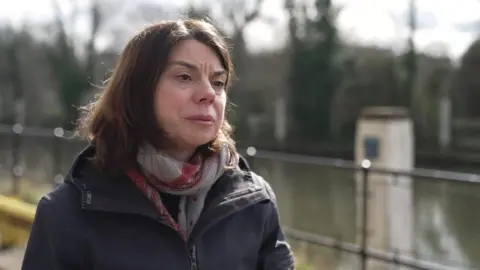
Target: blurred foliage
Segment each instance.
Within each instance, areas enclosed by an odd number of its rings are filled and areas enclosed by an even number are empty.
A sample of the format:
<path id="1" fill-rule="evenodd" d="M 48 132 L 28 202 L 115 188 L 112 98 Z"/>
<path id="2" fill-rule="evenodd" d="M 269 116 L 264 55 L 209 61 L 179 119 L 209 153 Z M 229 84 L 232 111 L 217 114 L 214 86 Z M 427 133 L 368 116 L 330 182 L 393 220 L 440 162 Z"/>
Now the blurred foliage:
<path id="1" fill-rule="evenodd" d="M 288 96 L 292 113 L 292 119 L 302 119 L 302 121 L 292 121 L 291 129 L 295 131 L 295 138 L 311 140 L 309 141 L 328 138 L 331 118 L 331 105 L 335 91 L 339 86 L 341 79 L 340 66 L 337 60 L 341 46 L 337 36 L 337 30 L 335 24 L 336 11 L 331 0 L 316 0 L 315 5 L 317 15 L 310 19 L 306 12 L 307 6 L 301 7 L 303 15 L 297 19 L 295 11 L 299 8 L 293 2 L 288 5 L 290 16 L 290 29 L 292 44 L 292 55 L 289 85 L 290 92 Z M 303 20 L 301 27 L 295 22 Z"/>
<path id="2" fill-rule="evenodd" d="M 250 53 L 245 38 L 245 29 L 260 21 L 275 27 L 277 20 L 263 13 L 264 0 L 240 1 L 217 0 L 189 1 L 188 5 L 180 9 L 160 4 L 144 3 L 129 4 L 121 0 L 92 0 L 89 6 L 78 6 L 70 13 L 64 14 L 59 6 L 55 6 L 53 20 L 46 23 L 24 24 L 21 28 L 3 24 L 0 29 L 0 58 L 6 61 L 0 61 L 0 121 L 4 123 L 23 122 L 28 125 L 54 127 L 73 128 L 78 117 L 78 107 L 91 100 L 110 73 L 126 40 L 146 23 L 161 19 L 180 17 L 207 18 L 219 27 L 231 40 L 237 79 L 230 94 L 230 101 L 234 104 L 228 116 L 236 127 L 236 137 L 240 143 L 254 143 L 258 146 L 280 147 L 281 142 L 271 141 L 281 115 L 286 117 L 286 143 L 307 149 L 314 145 L 347 145 L 352 141 L 358 116 L 362 108 L 369 106 L 402 106 L 410 109 L 415 125 L 416 138 L 422 146 L 437 145 L 441 97 L 452 98 L 454 117 L 473 119 L 480 117 L 480 111 L 476 105 L 480 80 L 476 75 L 480 66 L 479 42 L 474 43 L 456 66 L 447 56 L 434 56 L 416 51 L 412 38 L 416 29 L 414 0 L 409 17 L 410 36 L 405 40 L 406 50 L 402 53 L 380 48 L 349 43 L 340 37 L 335 20 L 343 10 L 328 0 L 303 1 L 295 0 L 284 0 L 285 12 L 288 16 L 288 41 L 285 47 L 275 51 Z M 80 17 L 89 28 L 80 34 L 74 31 Z M 279 112 L 277 105 L 285 100 L 286 110 Z M 99 41 L 110 41 L 100 48 Z"/>

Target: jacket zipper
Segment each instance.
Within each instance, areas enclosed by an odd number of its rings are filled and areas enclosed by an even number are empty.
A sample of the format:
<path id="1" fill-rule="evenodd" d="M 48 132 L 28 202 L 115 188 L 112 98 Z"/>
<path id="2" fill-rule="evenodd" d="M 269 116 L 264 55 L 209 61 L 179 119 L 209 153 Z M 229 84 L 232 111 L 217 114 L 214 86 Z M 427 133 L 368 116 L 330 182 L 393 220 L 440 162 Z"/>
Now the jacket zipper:
<path id="1" fill-rule="evenodd" d="M 188 255 L 190 263 L 190 270 L 198 270 L 197 255 L 196 249 L 196 245 L 192 245 L 190 248 L 187 242 L 185 242 L 185 241 L 181 234 L 173 227 L 170 225 L 160 221 L 156 221 L 159 223 L 164 226 L 166 226 L 176 232 L 181 239 L 182 242 L 184 242 L 184 246 L 185 250 Z"/>
<path id="2" fill-rule="evenodd" d="M 247 208 L 254 205 L 259 202 L 265 199 L 266 198 L 260 198 L 256 200 L 241 208 L 234 211 L 231 211 L 214 219 L 205 227 L 197 234 L 197 236 L 199 235 L 221 220 L 239 211 Z M 199 270 L 199 267 L 197 259 L 197 253 L 196 246 L 194 243 L 189 250 L 190 256 L 190 270 Z M 188 243 L 186 246 L 188 250 Z"/>
<path id="3" fill-rule="evenodd" d="M 170 225 L 159 221 L 159 223 L 170 228 L 178 234 L 178 235 L 184 243 L 185 250 L 189 257 L 190 263 L 190 270 L 199 270 L 198 264 L 197 261 L 197 255 L 196 246 L 194 243 L 190 248 L 187 242 L 185 242 L 185 241 L 181 234 L 173 227 Z"/>
<path id="4" fill-rule="evenodd" d="M 197 261 L 197 256 L 196 245 L 193 245 L 190 250 L 189 252 L 190 254 L 190 269 L 193 270 L 197 270 L 199 269 Z"/>
<path id="5" fill-rule="evenodd" d="M 219 221 L 239 211 L 249 207 L 250 206 L 254 205 L 260 201 L 264 200 L 266 198 L 262 198 L 254 201 L 245 206 L 240 209 L 236 209 L 235 211 L 231 211 L 212 220 L 212 222 L 208 224 L 205 228 L 203 228 L 200 232 L 204 231 Z M 194 244 L 190 247 L 189 251 L 190 257 L 190 270 L 199 270 L 199 267 L 197 259 L 197 254 L 196 245 Z M 240 197 L 245 194 L 250 193 L 248 192 L 242 191 L 244 192 L 239 192 L 236 197 Z M 187 250 L 188 248 L 188 244 L 186 244 Z M 197 236 L 201 234 L 201 233 L 197 235 Z"/>

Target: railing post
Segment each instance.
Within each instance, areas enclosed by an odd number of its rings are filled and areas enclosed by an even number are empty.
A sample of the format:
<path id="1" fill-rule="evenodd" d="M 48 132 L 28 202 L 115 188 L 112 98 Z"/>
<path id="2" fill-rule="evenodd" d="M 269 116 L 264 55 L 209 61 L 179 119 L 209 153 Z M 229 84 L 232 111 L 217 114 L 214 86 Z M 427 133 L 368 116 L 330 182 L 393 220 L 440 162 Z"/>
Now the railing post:
<path id="1" fill-rule="evenodd" d="M 63 182 L 63 178 L 64 178 L 61 172 L 62 150 L 62 140 L 64 135 L 64 131 L 62 127 L 58 127 L 54 129 L 53 134 L 54 132 L 53 151 L 54 169 L 53 171 L 54 175 L 52 186 L 56 187 L 58 185 L 62 182 Z"/>
<path id="2" fill-rule="evenodd" d="M 368 260 L 367 251 L 368 245 L 367 241 L 368 237 L 368 211 L 369 183 L 369 174 L 371 166 L 371 162 L 365 158 L 361 164 L 362 175 L 361 179 L 362 183 L 362 199 L 361 214 L 362 218 L 360 248 L 361 246 L 361 270 L 367 270 Z"/>
<path id="3" fill-rule="evenodd" d="M 251 146 L 247 148 L 246 151 L 247 157 L 246 155 L 247 161 L 251 170 L 253 170 L 254 166 L 254 162 L 255 156 L 257 151 L 255 147 Z"/>
<path id="4" fill-rule="evenodd" d="M 12 165 L 11 169 L 12 177 L 12 190 L 11 192 L 13 196 L 19 196 L 20 192 L 20 184 L 21 178 L 23 174 L 23 169 L 21 165 L 20 156 L 21 137 L 24 129 L 21 124 L 14 124 L 12 128 L 13 135 L 12 144 Z"/>

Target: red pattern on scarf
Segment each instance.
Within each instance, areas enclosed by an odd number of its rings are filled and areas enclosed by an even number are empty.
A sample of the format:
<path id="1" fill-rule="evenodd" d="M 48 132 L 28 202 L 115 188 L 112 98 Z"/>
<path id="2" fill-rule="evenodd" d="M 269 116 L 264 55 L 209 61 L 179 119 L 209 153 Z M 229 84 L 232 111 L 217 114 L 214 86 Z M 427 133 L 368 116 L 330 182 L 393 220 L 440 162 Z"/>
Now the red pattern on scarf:
<path id="1" fill-rule="evenodd" d="M 160 190 L 166 190 L 170 189 L 177 190 L 186 190 L 191 188 L 195 186 L 200 183 L 201 179 L 201 174 L 197 172 L 201 171 L 201 165 L 185 163 L 182 169 L 182 174 L 176 179 L 172 181 L 166 182 L 159 179 L 153 175 L 149 176 L 152 178 L 150 183 Z M 188 180 L 193 179 L 190 181 Z"/>
<path id="2" fill-rule="evenodd" d="M 169 179 L 166 181 L 164 181 L 168 179 L 160 179 L 153 175 L 149 175 L 147 181 L 152 185 L 158 190 L 162 190 L 167 191 L 169 190 L 182 191 L 190 189 L 196 186 L 200 183 L 202 179 L 202 175 L 201 173 L 203 161 L 201 156 L 197 154 L 190 161 L 183 164 L 181 175 L 174 179 Z"/>
<path id="3" fill-rule="evenodd" d="M 152 201 L 160 215 L 165 218 L 169 226 L 176 230 L 181 236 L 184 241 L 186 241 L 186 235 L 184 231 L 182 231 L 178 223 L 174 220 L 169 212 L 164 205 L 159 194 L 157 190 L 150 185 L 146 177 L 141 173 L 139 169 L 135 167 L 130 167 L 126 172 L 127 174 L 135 184 L 148 199 Z"/>

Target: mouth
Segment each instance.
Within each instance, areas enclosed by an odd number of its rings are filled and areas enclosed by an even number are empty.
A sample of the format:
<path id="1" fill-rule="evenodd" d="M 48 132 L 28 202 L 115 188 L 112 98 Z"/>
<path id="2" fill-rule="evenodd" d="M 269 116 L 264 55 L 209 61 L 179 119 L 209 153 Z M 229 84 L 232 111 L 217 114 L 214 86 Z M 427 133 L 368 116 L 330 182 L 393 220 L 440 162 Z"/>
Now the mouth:
<path id="1" fill-rule="evenodd" d="M 215 120 L 214 119 L 212 116 L 204 115 L 194 115 L 196 116 L 192 116 L 185 118 L 188 120 L 197 123 L 201 124 L 205 124 L 209 125 L 214 123 Z"/>

